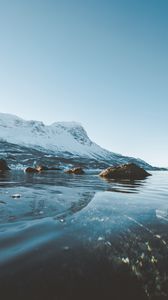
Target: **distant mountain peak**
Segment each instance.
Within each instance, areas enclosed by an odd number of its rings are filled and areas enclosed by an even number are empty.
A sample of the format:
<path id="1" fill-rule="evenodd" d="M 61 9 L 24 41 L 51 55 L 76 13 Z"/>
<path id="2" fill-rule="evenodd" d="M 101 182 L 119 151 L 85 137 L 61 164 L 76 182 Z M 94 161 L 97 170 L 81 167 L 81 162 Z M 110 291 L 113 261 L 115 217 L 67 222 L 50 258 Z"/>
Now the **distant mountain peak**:
<path id="1" fill-rule="evenodd" d="M 76 122 L 72 121 L 74 122 L 56 122 L 51 125 L 52 126 L 56 127 L 56 128 L 66 132 L 72 135 L 73 138 L 79 143 L 84 144 L 82 145 L 87 145 L 92 146 L 90 145 L 94 143 L 89 139 L 87 133 L 84 128 L 80 123 Z"/>
<path id="2" fill-rule="evenodd" d="M 50 125 L 46 125 L 42 122 L 33 120 L 27 121 L 17 116 L 8 114 L 0 113 L 0 140 L 23 147 L 23 146 L 29 148 L 47 152 L 47 153 L 51 153 L 57 156 L 63 156 L 68 155 L 72 157 L 78 157 L 97 160 L 98 161 L 105 161 L 111 164 L 125 163 L 130 162 L 134 162 L 141 166 L 151 167 L 142 160 L 137 159 L 120 155 L 109 151 L 102 148 L 98 145 L 90 140 L 85 130 L 81 124 L 77 122 L 56 122 Z"/>

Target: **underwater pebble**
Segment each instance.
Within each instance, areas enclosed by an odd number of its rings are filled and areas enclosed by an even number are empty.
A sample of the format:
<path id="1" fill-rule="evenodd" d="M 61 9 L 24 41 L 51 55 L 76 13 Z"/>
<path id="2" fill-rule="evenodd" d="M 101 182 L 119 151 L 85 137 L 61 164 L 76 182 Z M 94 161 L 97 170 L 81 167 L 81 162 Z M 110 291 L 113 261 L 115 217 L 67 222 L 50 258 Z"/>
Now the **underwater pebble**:
<path id="1" fill-rule="evenodd" d="M 110 246 L 112 246 L 111 242 L 107 241 L 106 240 L 105 245 L 112 247 Z"/>
<path id="2" fill-rule="evenodd" d="M 6 202 L 0 200 L 0 204 L 6 204 Z"/>
<path id="3" fill-rule="evenodd" d="M 157 259 L 153 256 L 151 258 L 151 262 L 153 263 L 157 263 Z"/>
<path id="4" fill-rule="evenodd" d="M 150 253 L 152 250 L 152 249 L 149 244 L 148 242 L 145 243 L 147 247 L 147 249 Z"/>
<path id="5" fill-rule="evenodd" d="M 157 239 L 158 237 L 160 240 L 161 236 L 159 235 L 155 235 Z"/>
<path id="6" fill-rule="evenodd" d="M 123 263 L 128 264 L 129 264 L 129 258 L 127 257 L 128 258 L 123 258 L 121 259 Z"/>
<path id="7" fill-rule="evenodd" d="M 100 237 L 102 236 L 98 237 L 98 241 L 103 241 L 104 239 L 104 237 Z"/>
<path id="8" fill-rule="evenodd" d="M 21 197 L 21 195 L 19 194 L 14 194 L 13 193 L 12 198 L 16 199 Z"/>
<path id="9" fill-rule="evenodd" d="M 67 251 L 71 248 L 69 246 L 65 246 L 64 245 L 63 250 Z"/>
<path id="10" fill-rule="evenodd" d="M 64 222 L 64 219 L 62 219 L 58 220 L 62 223 Z"/>

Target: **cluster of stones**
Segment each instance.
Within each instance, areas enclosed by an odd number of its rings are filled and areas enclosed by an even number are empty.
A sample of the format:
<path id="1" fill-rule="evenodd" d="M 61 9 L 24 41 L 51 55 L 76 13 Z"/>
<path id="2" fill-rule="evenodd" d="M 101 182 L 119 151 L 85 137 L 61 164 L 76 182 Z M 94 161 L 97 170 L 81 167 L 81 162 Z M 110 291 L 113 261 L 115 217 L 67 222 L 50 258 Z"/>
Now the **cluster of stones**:
<path id="1" fill-rule="evenodd" d="M 147 177 L 151 175 L 146 171 L 142 168 L 133 163 L 127 163 L 129 164 L 124 164 L 122 165 L 109 167 L 101 172 L 98 176 L 108 179 L 119 179 L 138 180 L 144 179 Z M 39 165 L 35 167 L 27 167 L 24 172 L 31 173 L 38 173 L 43 171 L 60 170 L 58 167 L 48 167 L 41 165 Z M 80 167 L 76 167 L 76 168 L 69 169 L 64 171 L 65 173 L 70 174 L 81 175 L 85 174 L 84 170 Z M 10 169 L 7 164 L 7 163 L 4 159 L 0 159 L 0 171 L 3 172 L 10 170 Z"/>
<path id="2" fill-rule="evenodd" d="M 82 175 L 85 174 L 84 170 L 80 167 L 77 168 L 69 169 L 65 171 L 65 173 L 70 174 Z"/>

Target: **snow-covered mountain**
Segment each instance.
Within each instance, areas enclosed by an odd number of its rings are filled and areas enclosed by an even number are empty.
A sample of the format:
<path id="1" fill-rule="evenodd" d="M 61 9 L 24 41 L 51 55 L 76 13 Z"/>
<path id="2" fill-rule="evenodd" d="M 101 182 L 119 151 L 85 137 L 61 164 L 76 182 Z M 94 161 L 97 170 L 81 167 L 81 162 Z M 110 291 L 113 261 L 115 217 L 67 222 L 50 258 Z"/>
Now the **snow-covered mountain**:
<path id="1" fill-rule="evenodd" d="M 0 152 L 2 157 L 2 153 L 12 153 L 11 148 L 11 144 L 15 148 L 20 146 L 20 151 L 24 153 L 23 147 L 28 150 L 29 149 L 33 149 L 37 151 L 58 157 L 78 158 L 98 161 L 105 162 L 108 164 L 114 164 L 130 162 L 131 161 L 139 164 L 139 165 L 149 169 L 152 167 L 142 160 L 129 157 L 123 156 L 119 154 L 113 153 L 102 148 L 98 145 L 90 140 L 85 130 L 80 123 L 72 122 L 57 122 L 50 125 L 46 125 L 42 122 L 36 121 L 26 121 L 19 117 L 9 114 L 0 113 Z"/>
<path id="2" fill-rule="evenodd" d="M 42 150 L 43 149 L 51 151 L 55 153 L 68 152 L 74 155 L 93 157 L 92 158 L 99 156 L 105 156 L 109 154 L 108 152 L 97 145 L 90 140 L 86 132 L 82 126 L 78 123 L 74 122 L 58 122 L 48 126 L 41 122 L 37 121 L 26 121 L 16 116 L 7 114 L 0 113 L 0 138 L 8 142 L 15 144 L 29 147 Z"/>

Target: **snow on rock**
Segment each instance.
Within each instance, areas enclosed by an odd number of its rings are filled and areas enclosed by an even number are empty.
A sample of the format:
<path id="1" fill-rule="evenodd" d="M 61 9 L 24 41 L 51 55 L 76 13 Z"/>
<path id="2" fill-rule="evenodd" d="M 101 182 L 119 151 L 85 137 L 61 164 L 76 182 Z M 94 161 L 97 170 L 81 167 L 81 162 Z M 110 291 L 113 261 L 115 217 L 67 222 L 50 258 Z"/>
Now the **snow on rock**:
<path id="1" fill-rule="evenodd" d="M 69 152 L 75 155 L 82 156 L 88 156 L 93 158 L 99 156 L 106 156 L 110 153 L 91 141 L 88 136 L 81 124 L 74 122 L 57 122 L 50 125 L 46 125 L 42 122 L 36 121 L 26 121 L 18 117 L 13 115 L 0 113 L 0 139 L 12 143 L 19 145 L 26 146 L 30 146 L 37 149 L 40 147 L 55 152 Z"/>
<path id="2" fill-rule="evenodd" d="M 85 130 L 82 125 L 76 122 L 57 122 L 50 125 L 45 125 L 43 122 L 31 120 L 32 121 L 27 121 L 21 118 L 14 115 L 8 114 L 0 113 L 0 141 L 10 143 L 20 147 L 26 147 L 29 149 L 39 150 L 45 152 L 49 155 L 59 156 L 69 156 L 73 157 L 80 158 L 94 159 L 100 162 L 105 161 L 111 164 L 120 164 L 130 162 L 138 163 L 138 165 L 147 168 L 152 166 L 139 159 L 124 156 L 106 150 L 102 148 L 98 145 L 90 140 Z"/>

